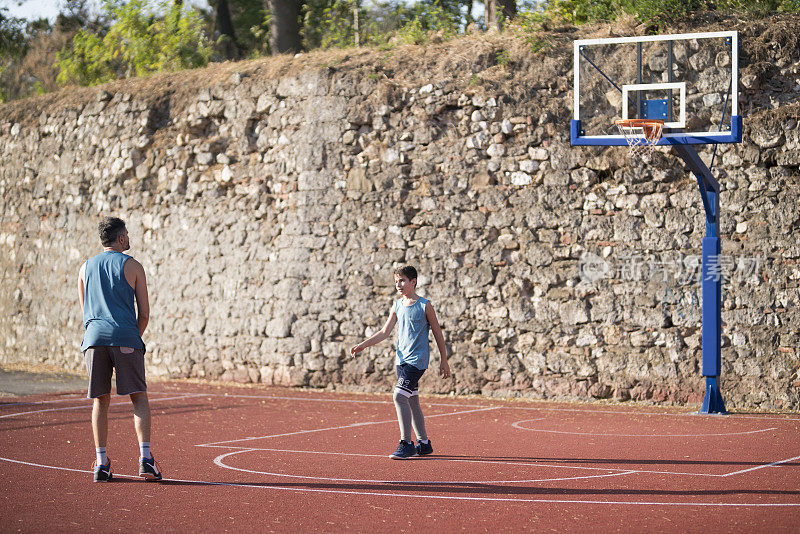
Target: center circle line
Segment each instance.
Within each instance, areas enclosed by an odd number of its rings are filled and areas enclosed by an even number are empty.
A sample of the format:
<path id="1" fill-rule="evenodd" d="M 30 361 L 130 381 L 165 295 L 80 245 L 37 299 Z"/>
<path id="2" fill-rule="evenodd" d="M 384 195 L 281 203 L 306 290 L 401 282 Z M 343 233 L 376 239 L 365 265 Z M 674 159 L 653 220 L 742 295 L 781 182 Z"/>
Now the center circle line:
<path id="1" fill-rule="evenodd" d="M 407 484 L 450 485 L 452 486 L 463 485 L 496 484 L 505 484 L 561 481 L 602 478 L 632 474 L 636 471 L 622 470 L 617 472 L 571 477 L 566 477 L 535 479 L 495 480 L 463 481 L 418 481 L 396 480 L 364 479 L 325 477 L 268 472 L 231 466 L 223 462 L 227 457 L 262 449 L 244 449 L 221 454 L 214 459 L 213 463 L 222 468 L 237 471 L 263 475 L 282 477 L 334 482 L 348 482 L 394 484 Z M 534 465 L 531 467 L 540 467 Z"/>

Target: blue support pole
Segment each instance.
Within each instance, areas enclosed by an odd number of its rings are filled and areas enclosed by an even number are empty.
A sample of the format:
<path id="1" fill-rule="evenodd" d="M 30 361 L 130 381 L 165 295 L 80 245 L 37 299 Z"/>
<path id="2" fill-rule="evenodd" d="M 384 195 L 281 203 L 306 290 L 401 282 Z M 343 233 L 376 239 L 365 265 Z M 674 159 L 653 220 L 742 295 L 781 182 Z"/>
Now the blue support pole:
<path id="1" fill-rule="evenodd" d="M 702 374 L 706 379 L 706 393 L 700 413 L 727 413 L 719 387 L 719 377 L 721 373 L 722 277 L 719 260 L 721 250 L 719 212 L 719 185 L 693 147 L 686 145 L 675 145 L 675 150 L 684 161 L 697 178 L 706 217 L 706 235 L 702 243 L 701 281 L 703 302 L 702 307 Z"/>
<path id="2" fill-rule="evenodd" d="M 721 311 L 722 277 L 719 268 L 719 257 L 721 249 L 721 243 L 720 238 L 712 235 L 704 238 L 702 244 L 702 329 L 702 373 L 706 378 L 706 393 L 700 413 L 727 413 L 719 388 L 718 380 L 721 373 Z"/>

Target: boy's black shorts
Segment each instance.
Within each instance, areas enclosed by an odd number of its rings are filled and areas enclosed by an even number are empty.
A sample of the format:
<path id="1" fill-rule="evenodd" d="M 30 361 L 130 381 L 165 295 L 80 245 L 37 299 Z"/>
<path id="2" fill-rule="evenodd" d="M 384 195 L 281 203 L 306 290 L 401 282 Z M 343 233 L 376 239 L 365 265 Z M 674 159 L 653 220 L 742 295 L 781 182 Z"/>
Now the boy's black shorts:
<path id="1" fill-rule="evenodd" d="M 402 364 L 396 367 L 398 379 L 396 385 L 396 387 L 408 396 L 410 396 L 418 391 L 418 386 L 419 380 L 425 372 L 425 369 L 420 370 L 410 364 Z"/>

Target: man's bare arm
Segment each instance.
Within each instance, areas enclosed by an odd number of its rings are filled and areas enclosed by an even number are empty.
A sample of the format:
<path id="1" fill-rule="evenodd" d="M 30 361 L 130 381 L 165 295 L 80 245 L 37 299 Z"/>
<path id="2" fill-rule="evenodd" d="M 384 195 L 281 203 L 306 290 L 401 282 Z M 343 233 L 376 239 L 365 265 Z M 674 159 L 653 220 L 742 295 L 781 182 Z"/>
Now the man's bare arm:
<path id="1" fill-rule="evenodd" d="M 137 324 L 141 335 L 143 335 L 149 323 L 150 310 L 149 301 L 145 272 L 143 267 L 136 259 L 131 258 L 125 264 L 125 278 L 134 289 L 137 307 Z"/>
<path id="2" fill-rule="evenodd" d="M 81 310 L 82 315 L 84 310 L 85 292 L 85 284 L 84 280 L 85 274 L 85 267 L 86 265 L 84 261 L 79 270 L 79 278 L 78 282 L 79 294 L 79 299 Z"/>

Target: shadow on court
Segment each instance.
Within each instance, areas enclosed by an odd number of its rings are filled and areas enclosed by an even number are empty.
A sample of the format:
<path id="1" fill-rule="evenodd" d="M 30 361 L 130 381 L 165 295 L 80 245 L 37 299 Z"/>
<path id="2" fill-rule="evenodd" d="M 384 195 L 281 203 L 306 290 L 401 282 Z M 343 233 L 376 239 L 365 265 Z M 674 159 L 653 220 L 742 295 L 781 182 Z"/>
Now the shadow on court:
<path id="1" fill-rule="evenodd" d="M 3 426 L 2 431 L 15 430 L 37 429 L 45 427 L 52 428 L 61 426 L 78 425 L 86 425 L 89 420 L 92 404 L 87 404 L 82 406 L 73 408 L 75 412 L 85 411 L 85 415 L 60 421 L 39 422 L 14 426 Z M 207 404 L 196 404 L 160 407 L 151 398 L 151 409 L 154 416 L 172 416 L 196 413 L 209 413 L 209 408 Z M 130 402 L 126 405 L 113 406 L 109 415 L 109 422 L 122 421 L 130 421 L 133 416 Z M 242 406 L 229 405 L 231 406 L 215 406 L 212 410 L 225 410 L 238 408 Z M 42 415 L 34 410 L 29 414 L 33 416 Z M 28 414 L 22 413 L 18 417 L 24 417 Z"/>
<path id="2" fill-rule="evenodd" d="M 213 482 L 170 480 L 164 480 L 157 484 L 173 486 L 234 486 L 341 491 L 364 491 L 369 492 L 390 491 L 394 492 L 401 490 L 412 492 L 470 495 L 550 496 L 556 495 L 577 496 L 619 496 L 674 497 L 765 496 L 800 496 L 800 490 L 777 490 L 742 488 L 682 490 L 657 489 L 601 488 L 579 488 L 535 487 L 515 485 L 459 482 L 410 482 L 406 481 L 367 483 L 311 483 L 289 482 L 247 482 L 243 481 Z M 129 480 L 133 483 L 140 483 L 144 481 Z"/>
<path id="3" fill-rule="evenodd" d="M 652 466 L 683 466 L 687 465 L 743 467 L 754 466 L 761 466 L 775 461 L 775 457 L 766 460 L 744 461 L 698 460 L 679 459 L 681 460 L 640 458 L 636 459 L 614 458 L 577 458 L 555 457 L 495 457 L 438 455 L 433 457 L 415 458 L 411 461 L 434 461 L 438 459 L 469 462 L 506 462 L 518 464 L 523 463 L 528 463 L 532 466 L 537 466 L 544 462 L 556 462 L 566 464 L 592 464 L 622 466 L 618 469 L 625 469 L 631 465 Z M 800 466 L 800 461 L 781 463 L 781 466 L 794 467 Z"/>
<path id="4" fill-rule="evenodd" d="M 88 386 L 88 378 L 82 375 L 67 373 L 43 373 L 4 369 L 0 367 L 0 394 L 15 396 L 21 396 L 52 393 L 85 392 Z M 1 404 L 14 404 L 13 400 L 6 398 Z"/>

